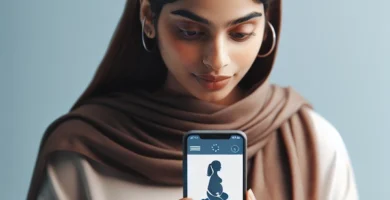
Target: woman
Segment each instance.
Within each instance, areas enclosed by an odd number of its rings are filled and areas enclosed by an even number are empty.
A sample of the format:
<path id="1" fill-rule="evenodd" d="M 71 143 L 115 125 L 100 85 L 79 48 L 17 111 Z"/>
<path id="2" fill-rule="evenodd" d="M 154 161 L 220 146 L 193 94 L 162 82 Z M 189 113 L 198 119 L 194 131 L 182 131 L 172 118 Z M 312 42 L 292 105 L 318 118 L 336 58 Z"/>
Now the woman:
<path id="1" fill-rule="evenodd" d="M 236 129 L 244 131 L 248 138 L 248 173 L 249 199 L 298 200 L 329 199 L 357 199 L 357 195 L 353 173 L 345 146 L 338 132 L 324 119 L 312 110 L 310 104 L 292 89 L 271 85 L 268 80 L 275 57 L 279 39 L 281 18 L 281 0 L 128 0 L 122 18 L 107 52 L 93 80 L 69 113 L 56 120 L 47 130 L 42 141 L 29 192 L 28 199 L 150 199 L 169 200 L 181 198 L 182 190 L 182 137 L 184 132 L 194 129 Z"/>
<path id="2" fill-rule="evenodd" d="M 215 160 L 209 164 L 207 171 L 207 176 L 211 177 L 210 178 L 208 186 L 207 196 L 208 198 L 202 200 L 224 200 L 228 199 L 229 195 L 223 191 L 222 181 L 221 177 L 219 177 L 218 173 L 221 169 L 221 165 L 220 161 Z"/>

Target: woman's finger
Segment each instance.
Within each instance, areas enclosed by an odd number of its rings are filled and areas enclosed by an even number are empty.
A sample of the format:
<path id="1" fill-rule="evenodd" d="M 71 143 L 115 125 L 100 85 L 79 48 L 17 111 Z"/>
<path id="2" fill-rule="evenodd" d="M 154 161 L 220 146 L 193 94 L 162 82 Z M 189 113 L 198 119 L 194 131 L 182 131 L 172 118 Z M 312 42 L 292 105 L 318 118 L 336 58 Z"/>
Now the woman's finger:
<path id="1" fill-rule="evenodd" d="M 247 192 L 247 200 L 256 200 L 255 196 L 252 190 L 250 188 Z"/>
<path id="2" fill-rule="evenodd" d="M 179 199 L 182 200 L 193 200 L 190 198 L 181 198 L 183 199 Z"/>

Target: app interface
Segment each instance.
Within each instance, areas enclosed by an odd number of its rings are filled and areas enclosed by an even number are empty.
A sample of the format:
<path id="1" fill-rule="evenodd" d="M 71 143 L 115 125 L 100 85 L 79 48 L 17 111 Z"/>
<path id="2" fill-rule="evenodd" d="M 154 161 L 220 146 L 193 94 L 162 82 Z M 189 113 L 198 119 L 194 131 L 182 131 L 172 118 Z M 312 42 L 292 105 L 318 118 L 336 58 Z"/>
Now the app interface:
<path id="1" fill-rule="evenodd" d="M 243 157 L 244 139 L 239 135 L 234 135 L 230 136 L 230 139 L 202 139 L 196 135 L 188 136 L 187 143 L 187 180 L 187 195 L 195 200 L 243 200 L 243 182 L 244 176 L 243 167 Z"/>

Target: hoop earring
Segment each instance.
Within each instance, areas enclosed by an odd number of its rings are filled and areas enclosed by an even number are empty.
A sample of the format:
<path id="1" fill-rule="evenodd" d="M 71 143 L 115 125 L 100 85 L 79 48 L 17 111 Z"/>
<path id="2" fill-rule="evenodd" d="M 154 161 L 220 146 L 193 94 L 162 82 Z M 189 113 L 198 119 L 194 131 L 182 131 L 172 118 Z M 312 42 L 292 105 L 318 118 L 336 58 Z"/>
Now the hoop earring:
<path id="1" fill-rule="evenodd" d="M 146 18 L 145 16 L 144 19 L 142 21 L 142 30 L 141 34 L 142 42 L 143 45 L 145 50 L 148 52 L 152 52 L 146 45 L 144 35 L 144 29 Z"/>
<path id="2" fill-rule="evenodd" d="M 272 53 L 275 48 L 276 44 L 276 33 L 274 28 L 272 24 L 268 21 L 267 23 L 271 30 L 272 34 L 273 41 L 272 44 L 271 48 L 266 54 L 260 55 L 260 54 L 256 57 L 262 58 L 266 57 Z"/>

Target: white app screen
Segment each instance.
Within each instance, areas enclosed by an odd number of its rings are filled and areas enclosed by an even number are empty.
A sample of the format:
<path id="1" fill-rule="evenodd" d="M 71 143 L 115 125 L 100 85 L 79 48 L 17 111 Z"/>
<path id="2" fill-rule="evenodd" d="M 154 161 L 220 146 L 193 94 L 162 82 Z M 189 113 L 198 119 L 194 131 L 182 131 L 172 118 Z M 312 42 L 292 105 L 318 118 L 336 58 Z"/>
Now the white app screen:
<path id="1" fill-rule="evenodd" d="M 243 200 L 243 154 L 189 154 L 187 158 L 187 188 L 188 196 L 196 200 Z"/>

